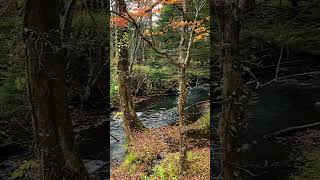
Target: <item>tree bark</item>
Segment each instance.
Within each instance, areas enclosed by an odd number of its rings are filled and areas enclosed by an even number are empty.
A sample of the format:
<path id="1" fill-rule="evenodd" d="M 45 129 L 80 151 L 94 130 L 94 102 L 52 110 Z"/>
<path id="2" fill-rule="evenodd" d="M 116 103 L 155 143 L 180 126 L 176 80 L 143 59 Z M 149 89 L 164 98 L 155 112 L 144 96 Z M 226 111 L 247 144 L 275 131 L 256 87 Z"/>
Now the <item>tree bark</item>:
<path id="1" fill-rule="evenodd" d="M 219 25 L 221 33 L 220 41 L 221 47 L 222 73 L 222 96 L 223 100 L 222 107 L 222 116 L 220 128 L 220 137 L 222 148 L 222 168 L 224 180 L 230 180 L 241 179 L 238 168 L 241 162 L 241 155 L 238 150 L 241 144 L 241 138 L 246 127 L 246 123 L 244 120 L 245 109 L 249 92 L 242 79 L 242 68 L 241 61 L 239 58 L 239 43 L 240 23 L 238 20 L 240 13 L 239 7 L 237 7 L 231 2 L 225 0 L 215 1 L 215 10 L 218 17 Z"/>
<path id="2" fill-rule="evenodd" d="M 129 66 L 129 54 L 128 50 L 129 46 L 128 27 L 117 27 L 117 45 L 116 49 L 118 50 L 118 66 L 117 64 L 118 72 L 119 93 L 120 99 L 120 104 L 122 112 L 125 132 L 126 132 L 126 136 L 127 140 L 130 140 L 135 132 L 145 130 L 146 128 L 138 118 L 134 106 L 132 99 L 132 94 L 130 85 L 131 79 L 130 81 Z M 125 2 L 121 0 L 117 0 L 117 7 L 119 14 L 126 16 L 126 6 Z"/>
<path id="3" fill-rule="evenodd" d="M 61 54 L 60 29 L 60 24 L 58 4 L 58 0 L 45 1 L 41 0 L 27 0 L 25 6 L 24 29 L 24 37 L 26 45 L 28 88 L 36 147 L 37 157 L 40 163 L 41 179 L 45 180 L 76 179 L 88 179 L 87 173 L 82 161 L 80 159 L 74 143 L 74 134 L 70 117 L 68 113 L 67 96 L 65 78 L 65 60 Z"/>
<path id="4" fill-rule="evenodd" d="M 179 54 L 179 59 L 178 61 L 180 77 L 179 81 L 180 81 L 179 89 L 178 108 L 179 119 L 180 141 L 180 174 L 182 179 L 184 174 L 186 174 L 187 170 L 187 144 L 185 128 L 186 124 L 186 116 L 185 107 L 188 91 L 187 92 L 186 81 L 186 68 L 188 59 L 186 59 L 186 52 L 185 48 L 187 43 L 186 44 L 187 32 L 187 26 L 183 26 L 185 27 L 182 27 L 180 33 Z M 181 21 L 186 21 L 187 5 L 187 0 L 183 0 L 185 1 L 182 1 L 182 9 L 183 13 Z"/>
<path id="5" fill-rule="evenodd" d="M 178 109 L 179 113 L 180 139 L 180 171 L 182 175 L 186 173 L 187 169 L 187 146 L 186 127 L 186 114 L 185 110 L 186 104 L 187 95 L 188 93 L 186 85 L 186 70 L 185 66 L 181 66 L 183 67 L 180 67 L 180 83 L 179 90 Z"/>

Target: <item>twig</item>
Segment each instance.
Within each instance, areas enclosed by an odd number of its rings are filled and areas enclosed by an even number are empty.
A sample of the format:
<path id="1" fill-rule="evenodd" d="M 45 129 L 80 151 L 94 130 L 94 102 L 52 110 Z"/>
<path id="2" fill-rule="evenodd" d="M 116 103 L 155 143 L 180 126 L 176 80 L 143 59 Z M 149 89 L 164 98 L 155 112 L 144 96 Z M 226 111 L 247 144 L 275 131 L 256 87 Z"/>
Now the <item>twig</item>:
<path id="1" fill-rule="evenodd" d="M 320 71 L 314 71 L 312 72 L 300 73 L 291 75 L 285 76 L 278 78 L 281 79 L 279 80 L 284 79 L 297 76 L 312 75 L 319 74 L 320 72 Z"/>
<path id="2" fill-rule="evenodd" d="M 249 72 L 250 75 L 255 79 L 256 85 L 255 89 L 258 89 L 261 85 L 260 81 L 258 79 L 248 67 L 244 67 L 244 70 L 248 72 Z"/>
<path id="3" fill-rule="evenodd" d="M 109 135 L 116 140 L 118 142 L 120 142 L 120 140 L 116 138 L 116 137 L 111 134 Z"/>
<path id="4" fill-rule="evenodd" d="M 276 70 L 275 77 L 275 81 L 279 80 L 278 79 L 278 74 L 281 61 L 283 52 L 283 47 L 281 47 L 280 55 L 279 58 Z"/>
<path id="5" fill-rule="evenodd" d="M 253 173 L 247 169 L 239 167 L 237 168 L 241 170 L 242 170 L 249 174 L 250 176 L 254 177 L 259 176 Z"/>
<path id="6" fill-rule="evenodd" d="M 311 75 L 320 74 L 320 71 L 313 71 L 315 72 L 310 72 L 302 73 L 294 74 L 281 77 L 278 78 L 278 80 L 284 80 L 288 78 L 298 76 Z M 272 82 L 276 82 L 276 79 L 273 79 L 268 82 L 264 84 L 260 85 L 260 87 L 263 87 L 272 83 Z"/>

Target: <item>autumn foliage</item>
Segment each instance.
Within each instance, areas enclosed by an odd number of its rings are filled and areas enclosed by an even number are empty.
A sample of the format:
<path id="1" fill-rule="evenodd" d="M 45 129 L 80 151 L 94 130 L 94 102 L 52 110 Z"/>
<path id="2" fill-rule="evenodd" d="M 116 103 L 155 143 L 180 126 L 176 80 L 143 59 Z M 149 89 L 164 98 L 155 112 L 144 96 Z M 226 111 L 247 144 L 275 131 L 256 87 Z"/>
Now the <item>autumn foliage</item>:
<path id="1" fill-rule="evenodd" d="M 133 21 L 138 22 L 142 21 L 144 19 L 149 17 L 154 14 L 160 14 L 162 10 L 163 5 L 178 4 L 184 0 L 160 0 L 153 2 L 150 5 L 150 0 L 136 0 L 131 4 L 132 9 L 127 11 L 127 13 L 120 16 L 112 16 L 111 20 L 113 27 L 128 27 L 128 23 Z M 196 42 L 205 39 L 209 36 L 209 30 L 203 25 L 210 20 L 209 16 L 205 18 L 195 21 L 183 21 L 171 20 L 168 25 L 168 26 L 159 31 L 152 31 L 145 29 L 142 34 L 145 36 L 153 36 L 158 35 L 163 36 L 168 30 L 170 27 L 173 31 L 183 27 L 190 27 L 194 31 L 195 35 L 192 42 Z"/>

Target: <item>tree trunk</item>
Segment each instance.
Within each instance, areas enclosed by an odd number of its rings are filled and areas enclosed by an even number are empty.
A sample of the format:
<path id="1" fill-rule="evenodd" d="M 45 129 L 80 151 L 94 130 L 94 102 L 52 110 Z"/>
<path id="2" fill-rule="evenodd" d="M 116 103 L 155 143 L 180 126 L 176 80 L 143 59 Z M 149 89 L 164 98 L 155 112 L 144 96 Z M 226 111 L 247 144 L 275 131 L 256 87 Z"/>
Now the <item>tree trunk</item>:
<path id="1" fill-rule="evenodd" d="M 215 7 L 222 35 L 220 40 L 221 46 L 222 74 L 222 83 L 223 87 L 222 94 L 223 99 L 222 108 L 222 116 L 220 130 L 220 136 L 222 148 L 222 168 L 224 180 L 230 180 L 241 179 L 238 168 L 241 162 L 241 155 L 238 151 L 241 143 L 241 138 L 246 127 L 246 123 L 244 120 L 245 108 L 247 100 L 248 94 L 249 93 L 241 77 L 241 62 L 239 58 L 239 49 L 238 47 L 239 43 L 240 23 L 236 18 L 239 14 L 239 9 L 230 3 L 224 0 L 215 2 Z"/>
<path id="2" fill-rule="evenodd" d="M 145 130 L 146 128 L 139 120 L 133 105 L 131 88 L 130 85 L 131 83 L 129 71 L 129 55 L 128 48 L 129 46 L 128 27 L 117 27 L 117 45 L 116 49 L 118 50 L 118 77 L 119 89 L 120 103 L 123 117 L 124 127 L 126 134 L 127 140 L 130 140 L 134 132 L 141 131 Z M 118 12 L 124 16 L 126 12 L 126 3 L 121 0 L 117 0 Z"/>
<path id="3" fill-rule="evenodd" d="M 179 54 L 179 59 L 178 63 L 179 65 L 180 79 L 178 106 L 179 119 L 180 139 L 180 173 L 181 174 L 183 179 L 183 175 L 187 173 L 187 144 L 185 128 L 186 124 L 186 118 L 185 105 L 187 97 L 188 91 L 187 93 L 186 80 L 186 68 L 188 59 L 186 59 L 186 48 L 187 28 L 185 25 L 183 28 L 182 26 L 180 33 Z M 187 5 L 187 0 L 183 1 L 182 2 L 182 8 L 183 12 L 182 21 L 186 21 Z"/>
<path id="4" fill-rule="evenodd" d="M 24 30 L 24 35 L 26 46 L 27 66 L 28 88 L 36 147 L 37 157 L 39 159 L 41 175 L 41 179 L 45 180 L 75 179 L 88 179 L 87 173 L 83 163 L 78 156 L 77 150 L 74 143 L 74 134 L 71 121 L 68 113 L 67 96 L 65 80 L 65 68 L 66 64 L 64 59 L 60 52 L 61 47 L 60 36 L 60 25 L 58 5 L 58 0 L 45 1 L 41 0 L 27 0 L 25 7 Z"/>
<path id="5" fill-rule="evenodd" d="M 185 111 L 187 95 L 188 93 L 186 85 L 186 67 L 183 65 L 184 66 L 180 67 L 180 79 L 179 94 L 178 105 L 180 133 L 180 171 L 182 175 L 186 173 L 187 169 L 187 139 L 185 130 L 186 122 L 186 113 Z"/>

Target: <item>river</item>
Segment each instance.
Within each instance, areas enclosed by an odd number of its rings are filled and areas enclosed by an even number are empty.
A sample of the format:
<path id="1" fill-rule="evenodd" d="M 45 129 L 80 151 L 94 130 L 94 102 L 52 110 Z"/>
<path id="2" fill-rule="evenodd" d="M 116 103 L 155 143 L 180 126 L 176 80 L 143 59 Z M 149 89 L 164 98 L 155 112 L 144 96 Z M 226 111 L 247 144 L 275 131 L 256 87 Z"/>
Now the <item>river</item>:
<path id="1" fill-rule="evenodd" d="M 256 176 L 247 179 L 271 180 L 288 180 L 292 169 L 286 168 L 286 164 L 289 154 L 286 148 L 276 141 L 265 140 L 261 136 L 287 127 L 311 123 L 319 121 L 320 113 L 320 108 L 313 105 L 320 100 L 320 83 L 318 79 L 306 80 L 291 80 L 284 82 L 274 83 L 260 89 L 254 90 L 249 102 L 247 117 L 249 125 L 243 146 L 243 158 L 246 162 L 244 168 L 248 170 Z M 101 125 L 93 128 L 80 131 L 79 135 L 82 139 L 80 143 L 81 156 L 84 160 L 87 168 L 90 174 L 95 176 L 104 177 L 107 164 L 106 160 L 109 154 L 107 138 L 107 121 Z M 177 123 L 178 118 L 177 109 L 177 96 L 156 96 L 136 104 L 136 110 L 139 117 L 148 128 L 155 128 Z M 123 159 L 125 155 L 124 142 L 125 144 L 125 135 L 122 126 L 122 120 L 113 113 L 112 116 L 110 131 L 111 135 L 117 138 L 119 142 L 110 136 L 111 146 L 111 161 L 112 165 L 119 164 Z M 209 90 L 208 86 L 198 86 L 189 90 L 187 106 L 188 120 L 196 120 L 199 116 L 199 109 L 192 105 L 209 98 Z M 0 177 L 8 177 L 4 175 L 8 167 L 17 166 L 12 164 L 7 167 L 2 167 Z M 7 160 L 2 162 L 2 165 L 11 162 Z"/>

